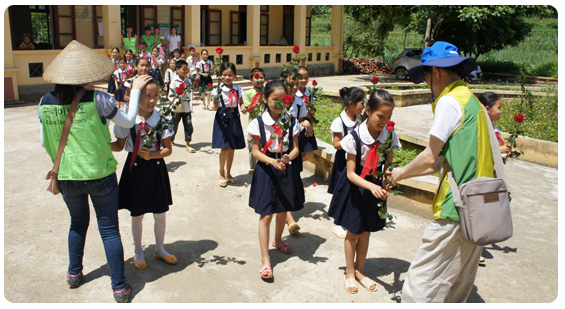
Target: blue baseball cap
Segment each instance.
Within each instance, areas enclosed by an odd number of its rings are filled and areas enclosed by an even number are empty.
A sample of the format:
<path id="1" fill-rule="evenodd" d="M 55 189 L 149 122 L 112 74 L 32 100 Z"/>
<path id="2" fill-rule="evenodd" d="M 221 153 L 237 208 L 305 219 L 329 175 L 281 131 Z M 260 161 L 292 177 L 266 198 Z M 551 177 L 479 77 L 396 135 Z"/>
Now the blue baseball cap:
<path id="1" fill-rule="evenodd" d="M 421 59 L 421 64 L 414 67 L 408 70 L 409 79 L 416 84 L 423 82 L 424 78 L 425 67 L 438 67 L 442 68 L 453 67 L 463 62 L 463 76 L 465 76 L 477 68 L 477 64 L 474 58 L 468 57 L 463 57 L 459 55 L 459 52 L 457 47 L 450 43 L 439 41 L 424 50 Z"/>

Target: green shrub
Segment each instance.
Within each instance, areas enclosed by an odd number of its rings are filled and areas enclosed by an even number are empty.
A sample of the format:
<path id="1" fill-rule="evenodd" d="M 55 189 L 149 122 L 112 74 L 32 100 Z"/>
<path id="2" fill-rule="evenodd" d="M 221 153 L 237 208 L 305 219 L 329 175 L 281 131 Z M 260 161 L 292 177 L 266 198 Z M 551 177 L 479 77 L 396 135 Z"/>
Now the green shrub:
<path id="1" fill-rule="evenodd" d="M 316 117 L 320 122 L 314 125 L 314 131 L 316 138 L 321 140 L 333 146 L 333 135 L 330 131 L 331 124 L 335 118 L 337 118 L 343 109 L 343 105 L 339 103 L 335 103 L 331 102 L 330 98 L 326 96 L 320 96 L 316 103 Z"/>

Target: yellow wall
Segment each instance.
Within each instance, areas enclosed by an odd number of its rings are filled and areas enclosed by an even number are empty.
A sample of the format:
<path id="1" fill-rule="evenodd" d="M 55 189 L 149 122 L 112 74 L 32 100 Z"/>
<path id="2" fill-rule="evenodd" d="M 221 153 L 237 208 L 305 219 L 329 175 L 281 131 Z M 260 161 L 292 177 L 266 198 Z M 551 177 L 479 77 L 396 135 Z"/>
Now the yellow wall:
<path id="1" fill-rule="evenodd" d="M 273 44 L 277 43 L 282 35 L 283 31 L 282 27 L 283 23 L 283 5 L 269 5 L 269 35 L 268 40 L 269 38 L 269 44 Z"/>
<path id="2" fill-rule="evenodd" d="M 94 37 L 94 22 L 90 21 L 77 21 L 76 24 L 77 41 L 78 41 L 83 44 L 90 48 L 95 48 Z"/>

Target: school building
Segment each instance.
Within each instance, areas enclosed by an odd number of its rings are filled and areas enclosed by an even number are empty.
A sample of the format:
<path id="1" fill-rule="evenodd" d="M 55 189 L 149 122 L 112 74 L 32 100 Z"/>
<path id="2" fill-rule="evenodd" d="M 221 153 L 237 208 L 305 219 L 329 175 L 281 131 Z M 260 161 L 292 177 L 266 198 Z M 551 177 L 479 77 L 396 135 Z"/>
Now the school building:
<path id="1" fill-rule="evenodd" d="M 215 56 L 216 47 L 223 47 L 225 58 L 236 65 L 238 75 L 246 76 L 252 67 L 262 67 L 270 79 L 279 74 L 283 63 L 288 63 L 293 55 L 291 46 L 300 45 L 299 57 L 306 58 L 305 64 L 309 67 L 311 75 L 327 75 L 341 71 L 343 43 L 343 5 L 332 5 L 331 46 L 311 46 L 311 5 L 176 5 L 172 6 L 86 5 L 13 5 L 4 12 L 4 101 L 20 101 L 21 97 L 33 92 L 46 92 L 52 90 L 52 85 L 47 84 L 42 77 L 43 71 L 63 48 L 73 39 L 94 49 L 105 57 L 109 55 L 112 48 L 122 46 L 121 35 L 125 33 L 126 25 L 131 25 L 139 38 L 144 34 L 144 28 L 159 26 L 162 35 L 168 35 L 171 25 L 176 26 L 184 49 L 188 55 L 187 45 L 194 45 L 198 55 L 202 49 L 207 49 L 211 56 Z M 25 33 L 31 34 L 36 50 L 17 50 Z"/>

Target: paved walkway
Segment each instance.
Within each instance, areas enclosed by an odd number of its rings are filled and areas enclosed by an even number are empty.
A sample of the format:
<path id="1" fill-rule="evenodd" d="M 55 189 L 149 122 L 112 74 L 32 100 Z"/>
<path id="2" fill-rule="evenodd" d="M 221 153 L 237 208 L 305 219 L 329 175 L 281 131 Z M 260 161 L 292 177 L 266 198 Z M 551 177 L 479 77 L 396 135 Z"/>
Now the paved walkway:
<path id="1" fill-rule="evenodd" d="M 171 181 L 174 204 L 168 214 L 166 249 L 178 257 L 179 263 L 173 267 L 153 259 L 154 241 L 151 216 L 145 219 L 144 241 L 149 268 L 143 273 L 133 268 L 133 247 L 129 212 L 120 210 L 120 224 L 126 262 L 126 275 L 134 290 L 134 302 L 208 302 L 229 303 L 284 302 L 392 303 L 398 301 L 407 270 L 419 245 L 422 234 L 430 220 L 406 211 L 412 202 L 401 197 L 393 197 L 390 201 L 391 211 L 396 217 L 387 229 L 372 234 L 365 274 L 377 281 L 379 290 L 374 294 L 361 289 L 357 295 L 350 295 L 343 290 L 344 261 L 343 242 L 328 231 L 332 224 L 326 210 L 332 196 L 326 193 L 327 185 L 307 171 L 302 174 L 307 191 L 305 208 L 295 214 L 302 229 L 297 236 L 282 235 L 296 252 L 288 256 L 276 250 L 270 251 L 275 277 L 274 283 L 265 283 L 259 278 L 260 258 L 257 231 L 259 217 L 247 206 L 251 175 L 247 174 L 247 150 L 236 151 L 233 174 L 241 183 L 223 188 L 218 187 L 218 151 L 211 148 L 213 112 L 204 111 L 196 104 L 193 119 L 195 129 L 193 145 L 199 152 L 188 154 L 182 146 L 174 146 L 173 154 L 166 160 Z M 4 297 L 11 302 L 108 302 L 112 302 L 109 273 L 93 212 L 86 245 L 84 262 L 85 284 L 76 290 L 68 289 L 65 279 L 68 260 L 66 240 L 70 218 L 61 197 L 47 193 L 44 176 L 52 165 L 39 140 L 39 125 L 34 106 L 4 109 Z M 553 302 L 557 296 L 558 170 L 518 161 L 510 161 L 506 168 L 513 199 L 512 205 L 515 235 L 507 241 L 486 248 L 487 266 L 480 268 L 469 302 Z M 126 157 L 126 152 L 116 153 L 119 175 Z M 419 110 L 407 118 L 420 119 L 432 112 Z M 403 108 L 397 108 L 393 117 L 402 114 Z M 247 123 L 245 115 L 241 122 Z"/>

